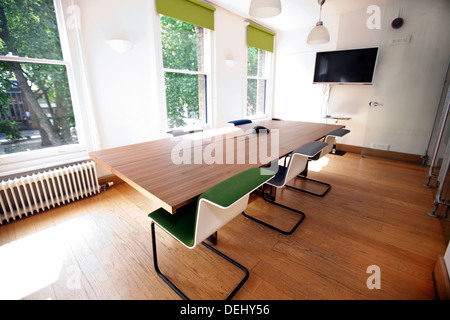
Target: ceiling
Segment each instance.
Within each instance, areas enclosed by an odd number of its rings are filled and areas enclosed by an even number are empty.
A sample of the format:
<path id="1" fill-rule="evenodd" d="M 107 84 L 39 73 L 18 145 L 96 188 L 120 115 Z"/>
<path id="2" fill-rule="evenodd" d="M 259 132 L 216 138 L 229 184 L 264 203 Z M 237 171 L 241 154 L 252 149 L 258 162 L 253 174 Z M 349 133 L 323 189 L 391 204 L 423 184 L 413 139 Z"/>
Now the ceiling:
<path id="1" fill-rule="evenodd" d="M 251 0 L 209 0 L 209 2 L 214 3 L 239 15 L 259 22 L 275 30 L 284 31 L 298 29 L 307 26 L 314 26 L 319 18 L 319 5 L 317 0 L 281 0 L 282 11 L 280 15 L 272 18 L 256 19 L 250 17 L 248 13 Z M 374 4 L 382 4 L 388 0 L 326 0 L 322 8 L 322 20 L 326 23 L 327 17 L 332 17 L 343 13 L 362 9 Z"/>

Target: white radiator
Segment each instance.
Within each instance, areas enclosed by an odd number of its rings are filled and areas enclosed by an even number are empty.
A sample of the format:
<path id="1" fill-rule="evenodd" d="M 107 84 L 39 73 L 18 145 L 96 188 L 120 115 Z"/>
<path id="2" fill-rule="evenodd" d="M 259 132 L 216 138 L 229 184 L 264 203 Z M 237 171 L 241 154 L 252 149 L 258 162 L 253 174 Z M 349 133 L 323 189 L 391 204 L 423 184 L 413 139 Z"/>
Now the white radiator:
<path id="1" fill-rule="evenodd" d="M 79 164 L 69 166 L 10 180 L 0 182 L 0 224 L 14 220 L 67 203 L 96 194 L 100 192 L 95 164 L 94 162 L 86 162 Z"/>

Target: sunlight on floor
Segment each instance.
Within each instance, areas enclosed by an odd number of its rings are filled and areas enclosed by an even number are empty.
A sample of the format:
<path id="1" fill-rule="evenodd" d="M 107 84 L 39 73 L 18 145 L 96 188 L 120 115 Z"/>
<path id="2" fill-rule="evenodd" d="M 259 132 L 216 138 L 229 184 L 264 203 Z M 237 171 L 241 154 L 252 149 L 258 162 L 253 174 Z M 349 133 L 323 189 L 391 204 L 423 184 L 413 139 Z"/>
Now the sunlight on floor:
<path id="1" fill-rule="evenodd" d="M 0 300 L 10 300 L 21 299 L 57 281 L 61 272 L 64 260 L 68 253 L 70 237 L 78 230 L 76 220 L 70 220 L 60 225 L 49 228 L 13 242 L 4 245 L 0 247 Z"/>
<path id="2" fill-rule="evenodd" d="M 320 172 L 322 169 L 322 168 L 327 166 L 329 161 L 329 158 L 325 156 L 316 161 L 310 161 L 308 165 L 308 170 L 316 172 Z"/>
<path id="3" fill-rule="evenodd" d="M 322 169 L 328 165 L 329 159 L 329 158 L 325 156 L 315 161 L 309 161 L 308 164 L 308 171 L 320 172 Z M 285 163 L 285 158 L 281 158 L 278 162 L 278 163 L 280 166 L 284 166 L 288 165 Z M 287 159 L 289 159 L 288 156 Z"/>

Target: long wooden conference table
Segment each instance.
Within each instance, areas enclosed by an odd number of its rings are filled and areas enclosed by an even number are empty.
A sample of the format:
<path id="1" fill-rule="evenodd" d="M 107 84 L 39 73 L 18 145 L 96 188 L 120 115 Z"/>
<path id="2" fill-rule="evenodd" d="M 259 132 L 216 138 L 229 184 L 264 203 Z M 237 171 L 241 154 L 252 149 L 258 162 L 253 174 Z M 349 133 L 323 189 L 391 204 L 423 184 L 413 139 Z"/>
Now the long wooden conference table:
<path id="1" fill-rule="evenodd" d="M 320 139 L 333 130 L 345 127 L 340 125 L 292 121 L 262 120 L 253 123 L 218 129 L 213 129 L 202 132 L 176 137 L 172 137 L 125 146 L 101 150 L 90 153 L 90 157 L 96 162 L 148 197 L 156 201 L 167 211 L 175 214 L 177 209 L 194 200 L 206 190 L 224 180 L 248 168 L 265 166 L 278 159 L 288 154 L 298 147 L 308 142 Z M 261 125 L 269 129 L 269 133 L 254 133 L 253 128 L 257 125 Z"/>

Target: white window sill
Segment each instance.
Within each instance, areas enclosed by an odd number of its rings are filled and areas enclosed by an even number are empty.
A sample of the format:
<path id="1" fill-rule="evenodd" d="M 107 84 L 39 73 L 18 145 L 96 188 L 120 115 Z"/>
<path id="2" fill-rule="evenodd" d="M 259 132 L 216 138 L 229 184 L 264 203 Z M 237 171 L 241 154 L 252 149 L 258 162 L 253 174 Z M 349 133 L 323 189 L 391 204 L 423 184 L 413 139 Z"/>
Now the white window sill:
<path id="1" fill-rule="evenodd" d="M 253 121 L 262 120 L 268 120 L 269 118 L 268 116 L 264 114 L 259 114 L 261 115 L 248 116 L 245 118 Z"/>
<path id="2" fill-rule="evenodd" d="M 0 157 L 0 178 L 6 176 L 15 175 L 20 176 L 21 173 L 29 171 L 37 170 L 49 167 L 60 166 L 70 163 L 80 161 L 85 161 L 90 159 L 88 153 L 85 148 L 79 145 L 71 145 L 69 146 L 58 147 L 52 148 L 48 148 L 31 152 L 24 152 L 15 154 L 5 155 Z"/>

